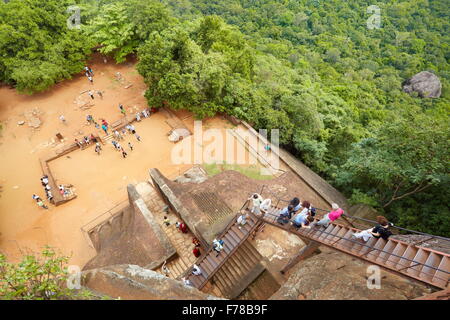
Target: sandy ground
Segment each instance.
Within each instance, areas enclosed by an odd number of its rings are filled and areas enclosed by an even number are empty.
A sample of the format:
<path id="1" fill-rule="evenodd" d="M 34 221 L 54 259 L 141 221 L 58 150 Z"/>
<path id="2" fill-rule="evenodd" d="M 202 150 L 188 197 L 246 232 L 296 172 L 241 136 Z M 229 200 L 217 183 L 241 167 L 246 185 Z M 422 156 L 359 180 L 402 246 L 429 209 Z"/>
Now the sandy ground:
<path id="1" fill-rule="evenodd" d="M 116 65 L 112 63 L 105 64 L 97 57 L 90 65 L 94 71 L 94 84 L 90 84 L 84 75 L 80 75 L 59 84 L 47 92 L 31 96 L 19 95 L 16 91 L 4 87 L 0 89 L 0 120 L 3 126 L 0 142 L 0 185 L 2 189 L 0 196 L 0 251 L 8 255 L 10 260 L 17 261 L 21 254 L 29 250 L 37 251 L 46 244 L 57 247 L 65 254 L 72 256 L 71 263 L 82 265 L 96 254 L 80 229 L 85 224 L 126 199 L 126 184 L 148 180 L 148 170 L 153 167 L 157 167 L 169 177 L 174 177 L 188 169 L 190 165 L 171 165 L 170 156 L 173 144 L 168 141 L 166 134 L 170 128 L 164 121 L 164 115 L 159 113 L 134 125 L 142 139 L 139 143 L 134 136 L 127 136 L 125 141 L 131 141 L 135 150 L 131 152 L 124 142 L 120 143 L 127 149 L 128 155 L 126 160 L 110 145 L 104 145 L 102 155 L 98 156 L 92 147 L 81 151 L 76 151 L 49 163 L 57 182 L 74 184 L 78 198 L 59 207 L 50 206 L 50 210 L 46 211 L 38 207 L 31 197 L 34 192 L 44 198 L 43 190 L 40 184 L 41 171 L 38 159 L 58 147 L 50 144 L 58 132 L 63 135 L 67 142 L 72 142 L 81 130 L 84 135 L 98 131 L 92 126 L 86 126 L 86 114 L 92 114 L 94 119 L 105 118 L 110 124 L 122 117 L 117 106 L 120 102 L 129 110 L 136 105 L 140 111 L 147 105 L 144 97 L 145 85 L 131 63 Z M 103 91 L 103 100 L 95 96 L 95 106 L 88 110 L 81 110 L 74 102 L 80 93 L 89 89 Z M 17 121 L 26 120 L 23 113 L 36 107 L 42 112 L 42 125 L 37 131 L 25 125 L 19 126 Z M 118 71 L 134 85 L 127 89 L 116 81 L 114 75 Z M 66 117 L 67 123 L 63 124 L 59 119 L 60 113 Z"/>
<path id="2" fill-rule="evenodd" d="M 144 95 L 146 86 L 131 62 L 119 65 L 104 62 L 100 57 L 94 57 L 90 64 L 95 73 L 93 85 L 82 74 L 56 85 L 49 91 L 31 96 L 21 95 L 14 90 L 4 87 L 0 88 L 0 121 L 3 127 L 0 140 L 0 252 L 5 253 L 10 261 L 17 261 L 24 252 L 37 251 L 47 244 L 59 249 L 63 254 L 71 256 L 70 263 L 82 267 L 96 253 L 82 228 L 87 229 L 105 217 L 114 206 L 121 205 L 127 200 L 126 185 L 149 180 L 148 169 L 156 167 L 169 178 L 174 178 L 190 168 L 191 164 L 174 165 L 171 159 L 172 149 L 175 145 L 168 141 L 166 133 L 171 129 L 165 122 L 165 115 L 160 112 L 134 125 L 142 139 L 139 143 L 133 135 L 127 135 L 121 144 L 129 154 L 125 160 L 110 143 L 104 146 L 100 156 L 95 153 L 93 147 L 73 152 L 48 163 L 58 183 L 73 184 L 79 198 L 57 207 L 49 205 L 49 210 L 40 209 L 31 197 L 34 192 L 44 198 L 45 194 L 39 180 L 42 174 L 38 159 L 60 148 L 61 144 L 54 143 L 56 133 L 61 133 L 68 143 L 81 136 L 98 132 L 102 137 L 104 133 L 86 124 L 86 115 L 91 114 L 97 120 L 103 118 L 111 123 L 122 118 L 117 104 L 122 103 L 130 114 L 136 108 L 142 111 L 147 105 Z M 103 99 L 95 95 L 94 106 L 88 110 L 82 110 L 74 101 L 86 90 L 103 91 Z M 23 113 L 39 107 L 42 124 L 39 129 L 33 129 L 26 124 L 18 125 L 18 121 L 26 121 Z M 222 131 L 233 126 L 219 117 L 203 121 L 203 129 L 217 128 Z M 177 116 L 193 131 L 194 117 L 187 111 L 177 111 Z M 131 87 L 127 89 L 114 78 L 117 71 L 126 79 L 125 84 L 132 83 Z M 59 120 L 61 113 L 67 119 L 66 125 Z M 127 147 L 128 140 L 135 146 L 133 152 Z M 84 100 L 89 101 L 88 93 L 83 93 Z M 195 143 L 188 139 L 185 143 Z M 201 142 L 204 147 L 210 144 Z"/>

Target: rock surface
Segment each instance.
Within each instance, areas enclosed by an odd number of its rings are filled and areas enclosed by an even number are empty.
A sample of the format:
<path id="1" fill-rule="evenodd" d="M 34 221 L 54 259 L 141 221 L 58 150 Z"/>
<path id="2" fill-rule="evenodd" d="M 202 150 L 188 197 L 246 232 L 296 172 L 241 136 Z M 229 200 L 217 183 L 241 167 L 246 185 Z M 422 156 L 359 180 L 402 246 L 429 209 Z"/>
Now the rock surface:
<path id="1" fill-rule="evenodd" d="M 441 94 L 442 85 L 438 77 L 432 73 L 427 71 L 422 71 L 411 78 L 405 81 L 403 86 L 403 90 L 408 93 L 417 92 L 421 98 L 439 98 Z"/>
<path id="2" fill-rule="evenodd" d="M 366 270 L 371 265 L 347 255 L 324 248 L 324 252 L 309 258 L 292 269 L 289 278 L 284 284 L 270 299 L 277 300 L 400 300 L 413 299 L 422 296 L 431 292 L 426 286 L 417 282 L 413 282 L 383 270 L 381 270 L 381 289 L 369 289 L 367 285 L 367 277 L 373 274 Z"/>
<path id="3" fill-rule="evenodd" d="M 142 268 L 136 265 L 116 265 L 103 268 L 86 271 L 82 273 L 82 285 L 97 292 L 100 292 L 114 298 L 138 300 L 214 300 L 219 298 L 202 292 L 193 287 L 185 285 L 180 281 L 171 279 L 151 270 Z"/>

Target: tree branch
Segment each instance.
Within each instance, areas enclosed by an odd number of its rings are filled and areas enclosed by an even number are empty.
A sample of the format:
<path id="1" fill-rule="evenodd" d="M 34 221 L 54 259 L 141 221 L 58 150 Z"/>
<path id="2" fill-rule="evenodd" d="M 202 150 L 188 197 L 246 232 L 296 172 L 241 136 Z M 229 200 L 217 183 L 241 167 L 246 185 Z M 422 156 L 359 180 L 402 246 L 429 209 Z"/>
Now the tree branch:
<path id="1" fill-rule="evenodd" d="M 396 197 L 395 196 L 396 193 L 398 189 L 397 187 L 396 191 L 389 202 L 387 202 L 384 206 L 383 204 L 383 208 L 385 208 L 390 205 L 393 201 L 399 200 L 415 193 L 421 192 L 422 191 L 431 186 L 432 184 L 429 183 L 424 186 L 422 186 L 423 182 L 421 182 L 415 189 L 409 192 L 407 192 L 400 196 Z"/>

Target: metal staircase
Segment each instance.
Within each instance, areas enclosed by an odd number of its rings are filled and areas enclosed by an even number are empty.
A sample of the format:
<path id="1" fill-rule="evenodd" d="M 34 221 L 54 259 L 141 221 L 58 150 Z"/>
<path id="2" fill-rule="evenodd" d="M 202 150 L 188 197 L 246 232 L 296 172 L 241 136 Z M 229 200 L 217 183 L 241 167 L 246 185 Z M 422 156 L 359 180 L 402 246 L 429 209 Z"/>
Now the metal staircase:
<path id="1" fill-rule="evenodd" d="M 259 254 L 255 253 L 246 241 L 259 224 L 257 217 L 249 215 L 246 224 L 239 228 L 236 215 L 217 239 L 222 239 L 224 242 L 223 248 L 219 254 L 211 248 L 200 257 L 198 259 L 195 264 L 200 267 L 202 274 L 197 276 L 191 273 L 192 268 L 189 268 L 180 278 L 184 277 L 189 280 L 195 288 L 202 289 L 213 276 L 224 266 L 227 272 L 221 274 L 221 276 L 214 279 L 225 289 L 247 271 L 251 270 L 259 261 L 261 257 Z M 230 262 L 225 265 L 228 260 Z"/>
<path id="2" fill-rule="evenodd" d="M 418 246 L 394 239 L 388 239 L 388 240 L 372 238 L 365 243 L 361 240 L 355 239 L 350 236 L 354 233 L 362 230 L 335 223 L 331 223 L 327 228 L 314 225 L 311 229 L 303 228 L 298 229 L 290 223 L 283 225 L 276 222 L 281 208 L 275 207 L 271 207 L 267 212 L 257 216 L 250 214 L 262 223 L 269 224 L 294 234 L 317 242 L 331 248 L 345 253 L 379 266 L 403 276 L 417 280 L 439 288 L 445 289 L 449 287 L 450 269 L 450 256 L 449 254 Z"/>

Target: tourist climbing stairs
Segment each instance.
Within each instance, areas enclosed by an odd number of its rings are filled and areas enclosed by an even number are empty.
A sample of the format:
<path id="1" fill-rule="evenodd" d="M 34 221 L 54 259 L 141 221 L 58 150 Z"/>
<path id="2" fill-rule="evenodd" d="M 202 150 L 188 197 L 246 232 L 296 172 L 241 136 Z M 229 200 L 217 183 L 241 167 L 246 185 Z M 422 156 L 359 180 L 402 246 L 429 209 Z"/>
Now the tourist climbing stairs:
<path id="1" fill-rule="evenodd" d="M 234 217 L 222 233 L 217 239 L 224 241 L 223 248 L 219 254 L 215 251 L 212 247 L 200 257 L 199 257 L 195 263 L 202 271 L 202 275 L 193 275 L 191 267 L 183 276 L 190 281 L 193 286 L 201 290 L 213 276 L 223 267 L 227 270 L 213 279 L 225 292 L 234 282 L 239 280 L 239 276 L 243 274 L 247 270 L 251 269 L 256 262 L 260 260 L 260 256 L 255 253 L 255 249 L 244 243 L 258 225 L 258 220 L 255 216 L 248 215 L 247 223 L 239 228 L 237 221 L 238 216 Z"/>
<path id="2" fill-rule="evenodd" d="M 352 237 L 353 233 L 360 232 L 361 230 L 335 223 L 331 223 L 327 228 L 319 226 L 314 226 L 310 228 L 297 228 L 290 222 L 284 225 L 277 222 L 281 208 L 273 206 L 266 212 L 258 216 L 250 214 L 262 223 L 268 224 L 279 228 L 307 239 L 312 240 L 331 248 L 345 253 L 366 261 L 371 264 L 375 264 L 400 275 L 420 281 L 436 287 L 444 289 L 449 287 L 450 269 L 450 255 L 445 253 L 390 238 L 387 241 L 381 238 L 371 238 L 366 242 Z"/>

